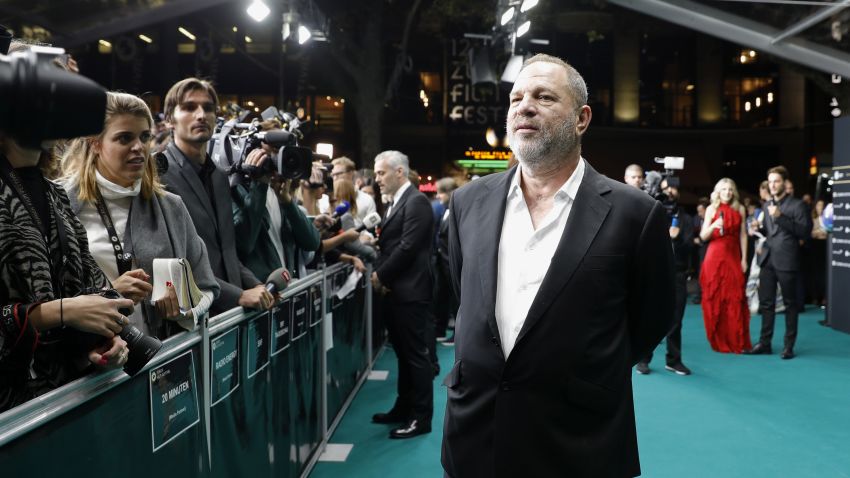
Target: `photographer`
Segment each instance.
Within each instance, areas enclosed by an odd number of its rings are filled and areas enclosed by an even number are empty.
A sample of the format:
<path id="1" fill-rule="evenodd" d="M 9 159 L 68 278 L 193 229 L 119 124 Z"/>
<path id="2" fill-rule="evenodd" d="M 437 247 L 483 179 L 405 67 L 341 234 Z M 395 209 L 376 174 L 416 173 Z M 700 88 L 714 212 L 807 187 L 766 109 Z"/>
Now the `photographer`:
<path id="1" fill-rule="evenodd" d="M 168 160 L 168 171 L 161 177 L 168 190 L 180 196 L 183 200 L 197 229 L 206 246 L 210 264 L 221 289 L 221 294 L 211 307 L 211 313 L 216 314 L 238 306 L 255 309 L 269 309 L 273 304 L 274 298 L 252 272 L 239 261 L 236 250 L 236 237 L 234 228 L 230 189 L 227 176 L 217 168 L 207 153 L 207 144 L 212 136 L 218 99 L 214 88 L 209 82 L 195 78 L 189 78 L 177 82 L 167 93 L 164 104 L 166 120 L 173 130 L 173 139 L 164 152 Z"/>
<path id="2" fill-rule="evenodd" d="M 279 267 L 286 267 L 293 277 L 299 276 L 299 265 L 296 261 L 301 254 L 296 254 L 296 248 L 308 251 L 316 250 L 320 243 L 319 232 L 293 199 L 290 191 L 292 180 L 285 180 L 276 173 L 270 173 L 254 180 L 233 186 L 231 190 L 233 202 L 233 221 L 238 240 L 235 245 L 240 259 L 257 277 L 264 278 Z M 263 144 L 261 148 L 254 149 L 246 156 L 245 165 L 259 167 L 279 151 L 267 144 Z M 274 129 L 276 125 L 271 122 L 264 122 L 261 126 L 265 129 Z"/>
<path id="3" fill-rule="evenodd" d="M 59 186 L 45 179 L 43 171 L 52 167 L 49 150 L 53 143 L 32 136 L 41 130 L 51 130 L 57 135 L 73 129 L 75 134 L 93 127 L 91 119 L 99 114 L 102 120 L 103 90 L 91 81 L 61 70 L 49 71 L 42 65 L 37 74 L 46 74 L 57 89 L 39 105 L 26 105 L 34 118 L 53 123 L 49 129 L 38 123 L 24 133 L 30 141 L 22 141 L 14 132 L 22 118 L 0 118 L 0 173 L 0 267 L 0 412 L 6 410 L 82 376 L 90 364 L 104 368 L 122 367 L 128 358 L 127 343 L 116 335 L 130 322 L 118 309 L 133 306 L 130 299 L 108 299 L 96 294 L 84 295 L 107 288 L 109 283 L 89 253 L 84 229 L 71 210 L 67 195 Z M 58 120 L 47 116 L 51 107 L 61 111 L 70 103 L 67 92 L 76 89 L 94 100 L 90 111 L 80 112 L 79 123 L 67 128 L 56 124 Z M 0 60 L 0 68 L 11 69 L 36 57 L 34 52 L 24 52 L 21 56 Z M 72 341 L 78 330 L 104 337 L 97 345 Z M 37 89 L 45 84 L 37 78 L 29 77 L 17 87 Z M 16 98 L 1 98 L 13 104 Z"/>
<path id="4" fill-rule="evenodd" d="M 679 195 L 678 187 L 671 185 L 672 181 L 664 179 L 660 185 L 663 195 L 656 197 L 662 201 L 670 223 L 669 234 L 673 246 L 675 262 L 675 306 L 676 320 L 673 327 L 666 337 L 666 364 L 665 369 L 674 373 L 685 376 L 691 374 L 691 370 L 683 364 L 681 357 L 681 333 L 687 295 L 687 272 L 689 267 L 694 235 L 693 219 L 678 205 Z M 637 372 L 644 375 L 650 373 L 649 364 L 652 359 L 652 352 L 647 357 L 640 361 L 635 368 Z"/>

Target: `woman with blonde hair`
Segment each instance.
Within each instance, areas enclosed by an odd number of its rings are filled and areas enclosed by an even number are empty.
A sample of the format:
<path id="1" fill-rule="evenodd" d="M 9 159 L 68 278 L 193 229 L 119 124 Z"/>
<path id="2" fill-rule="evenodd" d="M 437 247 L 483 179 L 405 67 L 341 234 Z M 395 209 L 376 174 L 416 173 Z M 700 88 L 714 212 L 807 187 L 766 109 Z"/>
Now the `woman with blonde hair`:
<path id="1" fill-rule="evenodd" d="M 699 237 L 708 244 L 700 275 L 700 285 L 702 289 L 702 302 L 703 316 L 708 340 L 713 350 L 728 353 L 740 353 L 751 348 L 749 329 L 750 316 L 745 294 L 745 281 L 747 241 L 746 229 L 742 223 L 747 214 L 740 200 L 734 180 L 723 178 L 715 185 Z"/>
<path id="2" fill-rule="evenodd" d="M 205 314 L 220 290 L 211 270 L 203 241 L 197 234 L 190 216 L 180 197 L 165 191 L 159 181 L 155 163 L 149 149 L 153 120 L 148 106 L 138 97 L 126 93 L 108 92 L 104 130 L 97 136 L 78 138 L 70 142 L 62 157 L 63 178 L 73 209 L 86 229 L 90 252 L 114 287 L 124 296 L 139 304 L 130 321 L 143 332 L 163 338 L 180 331 L 171 320 L 185 329 L 193 329 L 197 318 Z M 152 291 L 150 275 L 154 258 L 182 258 L 187 259 L 203 298 L 192 308 L 180 310 L 173 284 L 166 284 L 167 295 L 151 305 L 148 300 Z"/>

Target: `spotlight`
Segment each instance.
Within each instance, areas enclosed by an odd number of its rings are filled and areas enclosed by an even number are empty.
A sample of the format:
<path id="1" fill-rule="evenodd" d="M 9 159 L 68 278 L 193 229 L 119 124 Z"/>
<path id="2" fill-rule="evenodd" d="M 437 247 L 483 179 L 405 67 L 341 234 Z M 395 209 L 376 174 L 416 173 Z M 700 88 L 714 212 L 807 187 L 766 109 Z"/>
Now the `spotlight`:
<path id="1" fill-rule="evenodd" d="M 316 148 L 316 153 L 328 156 L 330 158 L 332 158 L 334 149 L 333 144 L 327 143 L 317 143 Z"/>
<path id="2" fill-rule="evenodd" d="M 254 0 L 254 2 L 248 7 L 246 11 L 251 18 L 258 22 L 262 21 L 269 15 L 270 11 L 269 7 L 261 0 Z"/>
<path id="3" fill-rule="evenodd" d="M 513 55 L 508 61 L 506 65 L 505 69 L 501 77 L 501 82 L 514 83 L 521 69 L 524 58 L 522 55 Z"/>
<path id="4" fill-rule="evenodd" d="M 101 39 L 97 42 L 102 46 L 107 48 L 111 48 L 112 46 L 112 45 L 109 41 L 102 39 Z"/>
<path id="5" fill-rule="evenodd" d="M 772 103 L 774 100 L 774 94 L 771 92 L 770 91 L 767 95 L 767 101 L 768 103 Z"/>
<path id="6" fill-rule="evenodd" d="M 520 12 L 524 13 L 535 7 L 538 4 L 539 0 L 524 0 L 520 8 Z"/>
<path id="7" fill-rule="evenodd" d="M 246 43 L 252 43 L 253 40 L 251 39 L 252 38 L 246 35 L 245 38 L 244 37 Z"/>
<path id="8" fill-rule="evenodd" d="M 747 113 L 748 112 L 751 110 L 751 104 L 748 100 L 746 103 L 745 101 L 744 108 Z"/>
<path id="9" fill-rule="evenodd" d="M 514 8 L 513 6 L 508 9 L 502 14 L 500 24 L 501 22 L 501 26 L 504 26 L 512 20 L 514 16 L 515 10 L 515 6 Z"/>
<path id="10" fill-rule="evenodd" d="M 149 44 L 150 44 L 154 41 L 151 38 L 143 34 L 139 34 L 138 37 L 141 40 Z"/>
<path id="11" fill-rule="evenodd" d="M 300 25 L 298 28 L 298 42 L 299 44 L 303 44 L 308 41 L 311 37 L 312 36 L 309 30 L 304 25 Z"/>
<path id="12" fill-rule="evenodd" d="M 530 29 L 531 24 L 530 20 L 525 22 L 519 26 L 516 33 L 516 37 L 519 38 L 526 34 Z"/>

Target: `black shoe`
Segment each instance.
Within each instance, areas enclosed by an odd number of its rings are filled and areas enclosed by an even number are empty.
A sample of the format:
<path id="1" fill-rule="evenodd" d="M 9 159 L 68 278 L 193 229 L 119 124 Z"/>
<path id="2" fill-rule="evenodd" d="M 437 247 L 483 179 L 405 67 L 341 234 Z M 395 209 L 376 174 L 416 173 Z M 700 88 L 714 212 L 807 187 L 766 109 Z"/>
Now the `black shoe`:
<path id="1" fill-rule="evenodd" d="M 757 343 L 755 346 L 748 350 L 746 350 L 742 353 L 749 355 L 771 354 L 772 352 L 770 345 L 765 345 L 761 343 Z"/>
<path id="2" fill-rule="evenodd" d="M 648 375 L 650 372 L 649 364 L 645 362 L 639 362 L 635 367 L 636 372 L 643 375 Z"/>
<path id="3" fill-rule="evenodd" d="M 691 370 L 686 366 L 680 362 L 672 365 L 669 364 L 665 366 L 666 370 L 676 373 L 678 375 L 686 376 L 691 374 Z"/>
<path id="4" fill-rule="evenodd" d="M 784 349 L 781 354 L 781 359 L 786 360 L 792 359 L 796 356 L 795 355 L 792 348 L 789 347 Z"/>
<path id="5" fill-rule="evenodd" d="M 455 338 L 453 334 L 451 337 L 441 342 L 441 345 L 449 347 L 453 347 L 455 344 Z"/>
<path id="6" fill-rule="evenodd" d="M 417 419 L 412 419 L 404 425 L 391 431 L 389 437 L 392 439 L 401 439 L 410 438 L 431 432 L 431 428 L 430 424 L 426 424 Z"/>
<path id="7" fill-rule="evenodd" d="M 372 416 L 372 422 L 380 424 L 387 424 L 404 423 L 409 420 L 409 416 L 406 414 L 399 411 L 394 408 L 386 413 L 377 413 Z"/>
<path id="8" fill-rule="evenodd" d="M 828 327 L 829 325 L 829 323 L 827 319 L 822 319 L 818 321 L 818 324 L 822 325 L 820 326 L 824 326 Z"/>

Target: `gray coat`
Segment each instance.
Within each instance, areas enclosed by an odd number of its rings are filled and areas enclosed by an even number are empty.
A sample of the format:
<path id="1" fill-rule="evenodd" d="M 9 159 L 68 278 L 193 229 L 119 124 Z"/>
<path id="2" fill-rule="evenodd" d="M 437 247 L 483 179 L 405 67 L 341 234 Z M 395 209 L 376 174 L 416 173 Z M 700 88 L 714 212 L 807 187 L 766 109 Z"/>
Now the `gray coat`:
<path id="1" fill-rule="evenodd" d="M 187 209 L 179 196 L 166 192 L 163 196 L 155 195 L 153 200 L 144 200 L 140 194 L 134 198 L 131 207 L 131 211 L 124 237 L 124 252 L 133 254 L 136 264 L 147 273 L 151 274 L 153 258 L 186 258 L 191 266 L 196 283 L 200 289 L 212 291 L 215 297 L 219 296 L 220 288 L 210 267 L 206 247 L 197 232 Z M 67 189 L 73 212 L 78 215 L 83 206 L 78 199 L 78 186 L 73 185 Z M 149 309 L 146 313 L 149 330 L 157 332 L 162 324 L 153 311 Z"/>
<path id="2" fill-rule="evenodd" d="M 218 313 L 236 307 L 243 290 L 257 286 L 261 283 L 250 270 L 239 261 L 235 247 L 236 241 L 229 184 L 225 174 L 217 169 L 212 176 L 213 189 L 215 192 L 216 204 L 211 204 L 210 199 L 198 175 L 183 153 L 171 142 L 164 153 L 168 159 L 168 170 L 161 178 L 168 190 L 180 196 L 189 212 L 197 228 L 197 232 L 206 245 L 211 268 L 221 288 L 221 296 L 212 304 L 211 313 Z"/>

